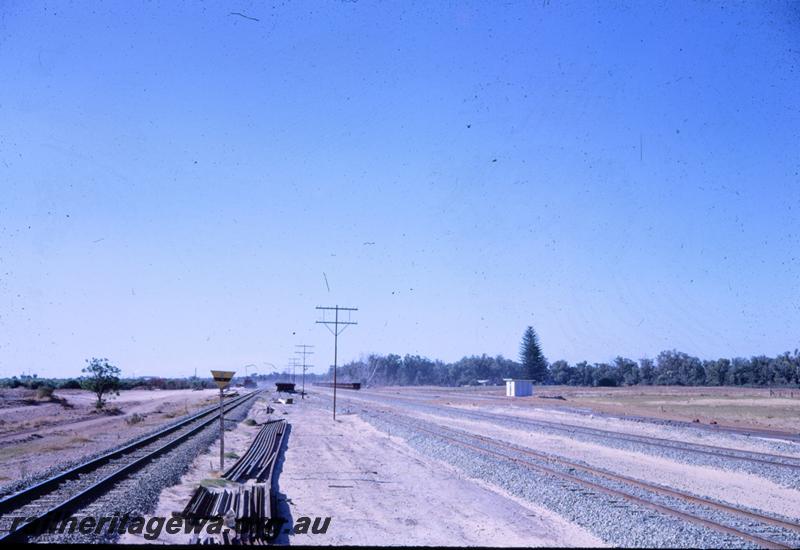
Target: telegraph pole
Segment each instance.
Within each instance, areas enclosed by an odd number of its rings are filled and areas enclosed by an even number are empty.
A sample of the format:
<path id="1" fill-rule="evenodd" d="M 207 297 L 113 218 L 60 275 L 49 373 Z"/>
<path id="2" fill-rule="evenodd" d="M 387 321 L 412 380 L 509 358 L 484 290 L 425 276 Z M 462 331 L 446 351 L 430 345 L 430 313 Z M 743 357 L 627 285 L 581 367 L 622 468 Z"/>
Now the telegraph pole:
<path id="1" fill-rule="evenodd" d="M 358 310 L 358 308 L 341 307 L 337 305 L 333 307 L 325 307 L 317 306 L 316 309 L 322 311 L 323 319 L 315 322 L 318 324 L 324 324 L 334 336 L 335 345 L 334 348 L 334 363 L 333 400 L 333 419 L 335 422 L 336 406 L 336 393 L 338 350 L 338 335 L 346 329 L 350 325 L 355 325 L 358 323 L 351 320 L 351 313 Z M 326 320 L 325 313 L 328 311 L 334 311 L 334 321 Z M 339 319 L 339 311 L 346 311 L 348 319 L 345 321 Z"/>
<path id="2" fill-rule="evenodd" d="M 299 365 L 297 357 L 293 356 L 288 359 L 288 365 L 291 370 L 291 379 L 292 383 L 296 383 L 296 369 Z"/>
<path id="3" fill-rule="evenodd" d="M 312 351 L 308 351 L 307 352 L 308 348 L 313 348 L 314 346 L 302 344 L 300 345 L 296 345 L 297 348 L 302 348 L 302 350 L 296 350 L 295 353 L 302 355 L 302 384 L 301 397 L 303 400 L 305 395 L 304 388 L 304 383 L 306 370 L 311 366 L 309 364 L 307 367 L 306 360 L 306 356 L 315 353 Z"/>

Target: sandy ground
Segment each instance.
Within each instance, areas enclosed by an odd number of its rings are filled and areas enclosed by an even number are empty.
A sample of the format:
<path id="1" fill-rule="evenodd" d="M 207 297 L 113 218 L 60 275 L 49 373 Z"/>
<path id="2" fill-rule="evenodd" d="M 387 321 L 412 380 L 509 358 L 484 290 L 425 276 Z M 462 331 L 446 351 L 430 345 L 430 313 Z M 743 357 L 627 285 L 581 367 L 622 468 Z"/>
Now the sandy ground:
<path id="1" fill-rule="evenodd" d="M 25 396 L 16 390 L 3 390 L 0 401 L 0 484 L 46 469 L 62 461 L 75 459 L 110 448 L 183 415 L 215 402 L 218 394 L 216 390 L 135 390 L 125 391 L 109 399 L 108 408 L 120 408 L 121 414 L 109 415 L 95 412 L 93 394 L 82 390 L 58 390 L 54 395 L 63 401 L 26 403 L 21 397 L 33 397 L 35 392 Z M 128 423 L 134 414 L 143 415 L 145 419 L 136 423 Z"/>
<path id="2" fill-rule="evenodd" d="M 326 534 L 289 535 L 289 545 L 424 545 L 465 546 L 493 545 L 504 546 L 603 546 L 602 541 L 554 513 L 514 498 L 486 485 L 477 483 L 444 464 L 417 453 L 401 439 L 390 437 L 353 415 L 341 415 L 334 424 L 329 411 L 320 409 L 316 398 L 312 396 L 293 405 L 270 404 L 277 410 L 272 417 L 284 418 L 292 424 L 279 479 L 279 490 L 294 523 L 301 517 L 331 518 Z M 185 506 L 198 484 L 218 477 L 218 448 L 215 444 L 207 453 L 197 458 L 179 485 L 163 490 L 156 514 L 167 517 Z M 226 434 L 226 447 L 241 455 L 259 428 L 241 424 Z M 188 543 L 188 535 L 161 535 L 157 543 Z M 265 400 L 261 398 L 250 413 L 257 421 L 264 421 Z M 126 535 L 121 543 L 146 543 L 141 537 Z"/>
<path id="3" fill-rule="evenodd" d="M 287 497 L 293 517 L 332 517 L 327 534 L 296 535 L 290 538 L 290 544 L 322 545 L 565 546 L 597 546 L 603 543 L 591 534 L 549 511 L 509 497 L 463 476 L 454 470 L 413 450 L 401 439 L 387 436 L 354 415 L 340 415 L 334 424 L 328 411 L 315 408 L 313 397 L 292 410 L 292 431 L 280 480 L 280 490 Z"/>

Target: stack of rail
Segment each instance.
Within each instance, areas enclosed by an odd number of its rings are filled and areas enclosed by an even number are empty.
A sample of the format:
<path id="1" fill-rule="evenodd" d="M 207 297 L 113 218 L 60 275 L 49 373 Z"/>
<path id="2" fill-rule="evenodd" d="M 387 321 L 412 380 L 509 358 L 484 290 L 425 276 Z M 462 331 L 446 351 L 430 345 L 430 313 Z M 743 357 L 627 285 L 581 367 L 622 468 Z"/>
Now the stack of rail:
<path id="1" fill-rule="evenodd" d="M 245 454 L 230 468 L 222 476 L 235 485 L 219 489 L 198 488 L 182 513 L 182 516 L 193 522 L 203 519 L 220 518 L 236 521 L 237 534 L 232 543 L 257 544 L 267 541 L 277 534 L 269 532 L 269 520 L 274 519 L 277 508 L 273 489 L 275 465 L 286 433 L 287 424 L 283 419 L 265 424 L 256 436 Z M 214 541 L 208 540 L 197 540 L 201 543 L 209 543 Z"/>
<path id="2" fill-rule="evenodd" d="M 236 537 L 233 541 L 225 541 L 226 543 L 235 542 L 252 544 L 267 540 L 273 535 L 269 532 L 270 526 L 266 521 L 271 518 L 270 493 L 269 488 L 262 484 L 246 485 L 240 484 L 231 489 L 226 488 L 218 491 L 211 490 L 201 486 L 195 493 L 183 512 L 183 516 L 193 522 L 218 518 L 224 518 L 228 522 L 235 521 Z"/>
<path id="3" fill-rule="evenodd" d="M 278 420 L 267 424 L 262 428 L 245 454 L 230 468 L 224 473 L 224 478 L 237 483 L 243 483 L 249 480 L 254 480 L 258 483 L 264 483 L 271 480 L 274 467 L 283 438 L 285 432 L 286 424 L 285 420 Z"/>
<path id="4" fill-rule="evenodd" d="M 237 520 L 250 518 L 254 516 L 263 517 L 269 517 L 269 505 L 268 492 L 263 484 L 247 485 L 240 484 L 231 489 L 223 489 L 219 491 L 213 491 L 201 486 L 195 493 L 184 511 L 184 517 L 195 519 L 209 519 L 226 516 L 229 511 L 233 510 Z"/>

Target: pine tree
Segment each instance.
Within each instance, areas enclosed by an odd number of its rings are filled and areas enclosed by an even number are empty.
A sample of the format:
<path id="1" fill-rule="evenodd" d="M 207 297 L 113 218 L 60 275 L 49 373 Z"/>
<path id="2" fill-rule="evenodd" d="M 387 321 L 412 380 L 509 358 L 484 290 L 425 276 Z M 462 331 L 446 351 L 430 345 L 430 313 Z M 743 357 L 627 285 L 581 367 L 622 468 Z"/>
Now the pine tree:
<path id="1" fill-rule="evenodd" d="M 547 379 L 548 371 L 548 364 L 541 350 L 537 335 L 532 327 L 528 326 L 523 336 L 520 352 L 520 360 L 522 364 L 523 371 L 527 377 L 535 382 L 543 382 Z"/>

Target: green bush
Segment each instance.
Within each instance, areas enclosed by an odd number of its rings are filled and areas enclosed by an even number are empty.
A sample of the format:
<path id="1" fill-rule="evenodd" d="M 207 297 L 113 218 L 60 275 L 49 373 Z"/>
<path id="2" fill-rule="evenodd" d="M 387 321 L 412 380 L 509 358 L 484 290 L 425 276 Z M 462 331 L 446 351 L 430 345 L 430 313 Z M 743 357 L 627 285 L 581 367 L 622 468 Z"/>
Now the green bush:
<path id="1" fill-rule="evenodd" d="M 66 379 L 58 385 L 59 389 L 81 389 L 81 385 L 79 380 L 72 378 L 74 379 Z"/>

